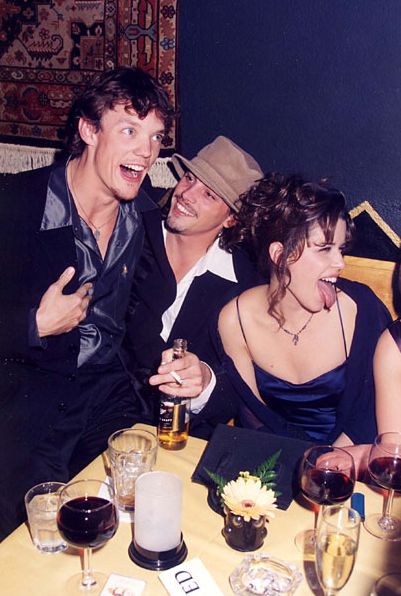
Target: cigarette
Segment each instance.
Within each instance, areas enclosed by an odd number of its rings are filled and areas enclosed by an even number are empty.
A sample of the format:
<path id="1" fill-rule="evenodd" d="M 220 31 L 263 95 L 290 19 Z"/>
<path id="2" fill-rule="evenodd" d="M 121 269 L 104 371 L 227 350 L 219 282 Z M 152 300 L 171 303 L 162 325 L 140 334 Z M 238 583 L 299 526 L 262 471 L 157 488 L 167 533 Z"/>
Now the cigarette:
<path id="1" fill-rule="evenodd" d="M 174 371 L 170 371 L 171 376 L 172 376 L 177 383 L 181 386 L 183 385 L 183 380 L 179 375 L 179 374 Z"/>

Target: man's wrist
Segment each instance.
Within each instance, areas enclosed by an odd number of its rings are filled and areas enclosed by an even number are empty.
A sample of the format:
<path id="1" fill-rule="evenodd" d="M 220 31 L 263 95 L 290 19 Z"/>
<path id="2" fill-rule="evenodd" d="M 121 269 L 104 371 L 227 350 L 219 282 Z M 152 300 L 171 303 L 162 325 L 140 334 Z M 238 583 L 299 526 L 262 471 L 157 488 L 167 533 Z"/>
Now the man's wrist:
<path id="1" fill-rule="evenodd" d="M 195 398 L 188 400 L 190 410 L 192 414 L 198 414 L 204 408 L 208 401 L 210 396 L 215 388 L 216 382 L 216 377 L 213 371 L 209 365 L 201 360 L 202 371 L 207 369 L 207 375 L 210 379 L 209 383 L 205 387 L 201 393 Z"/>
<path id="2" fill-rule="evenodd" d="M 206 362 L 200 361 L 200 363 L 202 371 L 202 393 L 207 389 L 212 379 L 213 374 L 214 374 L 212 370 Z"/>

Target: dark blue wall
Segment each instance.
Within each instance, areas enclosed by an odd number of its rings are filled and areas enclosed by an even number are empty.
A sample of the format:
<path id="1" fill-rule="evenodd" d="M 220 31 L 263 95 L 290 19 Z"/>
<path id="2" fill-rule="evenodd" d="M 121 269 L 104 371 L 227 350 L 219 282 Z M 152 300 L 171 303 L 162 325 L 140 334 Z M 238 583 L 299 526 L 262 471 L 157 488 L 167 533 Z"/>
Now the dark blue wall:
<path id="1" fill-rule="evenodd" d="M 181 150 L 189 156 L 220 133 L 229 136 L 255 156 L 265 170 L 298 171 L 313 177 L 330 177 L 333 184 L 345 191 L 352 207 L 367 198 L 400 236 L 401 230 L 400 194 L 401 190 L 401 0 L 180 0 L 179 56 L 181 119 Z"/>

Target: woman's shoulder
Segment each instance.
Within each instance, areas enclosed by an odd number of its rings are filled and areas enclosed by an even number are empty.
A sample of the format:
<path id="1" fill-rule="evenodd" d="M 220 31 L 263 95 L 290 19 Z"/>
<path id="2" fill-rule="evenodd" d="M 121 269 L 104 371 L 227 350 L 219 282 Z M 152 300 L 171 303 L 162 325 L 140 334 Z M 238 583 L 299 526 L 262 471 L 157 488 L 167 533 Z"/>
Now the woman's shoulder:
<path id="1" fill-rule="evenodd" d="M 255 302 L 259 302 L 261 300 L 266 301 L 267 292 L 267 288 L 268 288 L 267 284 L 262 284 L 264 285 L 259 285 L 251 288 L 245 291 L 238 296 L 238 301 L 242 308 L 243 307 L 252 306 Z"/>
<path id="2" fill-rule="evenodd" d="M 243 314 L 249 312 L 253 312 L 255 308 L 260 308 L 260 303 L 262 300 L 266 300 L 266 291 L 267 285 L 256 286 L 246 290 L 234 298 L 223 307 L 220 313 L 219 320 L 219 324 L 231 324 L 234 320 L 238 322 L 238 313 Z"/>

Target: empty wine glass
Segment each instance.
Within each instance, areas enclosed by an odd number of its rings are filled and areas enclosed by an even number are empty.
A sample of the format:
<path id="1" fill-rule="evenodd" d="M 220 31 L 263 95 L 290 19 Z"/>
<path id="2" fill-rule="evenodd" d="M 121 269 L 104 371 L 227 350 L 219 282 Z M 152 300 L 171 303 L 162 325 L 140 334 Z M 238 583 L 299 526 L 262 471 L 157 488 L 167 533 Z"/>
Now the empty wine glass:
<path id="1" fill-rule="evenodd" d="M 346 584 L 353 570 L 359 541 L 360 525 L 360 517 L 357 511 L 342 505 L 327 506 L 322 513 L 317 533 L 316 544 L 316 556 L 315 563 L 317 576 L 326 596 L 335 596 Z"/>
<path id="2" fill-rule="evenodd" d="M 84 562 L 82 574 L 72 577 L 70 588 L 82 593 L 82 589 L 89 594 L 98 592 L 106 577 L 93 572 L 91 562 L 92 549 L 103 545 L 114 536 L 118 526 L 118 515 L 114 500 L 114 490 L 109 484 L 96 480 L 80 480 L 69 483 L 60 491 L 57 521 L 59 532 L 66 542 L 72 546 L 84 549 Z"/>
<path id="3" fill-rule="evenodd" d="M 319 506 L 325 506 L 345 502 L 352 494 L 355 483 L 355 467 L 353 458 L 348 452 L 342 449 L 328 445 L 320 445 L 309 448 L 304 454 L 299 469 L 299 480 L 301 491 L 307 499 Z M 298 535 L 295 542 L 301 546 L 301 550 L 308 550 L 314 548 L 318 509 L 315 513 L 315 528 L 303 533 L 302 537 Z"/>
<path id="4" fill-rule="evenodd" d="M 401 492 L 401 433 L 395 432 L 386 432 L 377 436 L 370 450 L 368 468 L 371 477 L 378 485 L 388 490 L 383 502 L 383 509 L 381 514 L 379 513 L 368 516 L 365 520 L 365 528 L 373 535 L 383 540 L 394 541 L 401 540 L 401 520 L 392 514 L 392 504 L 395 491 Z"/>

